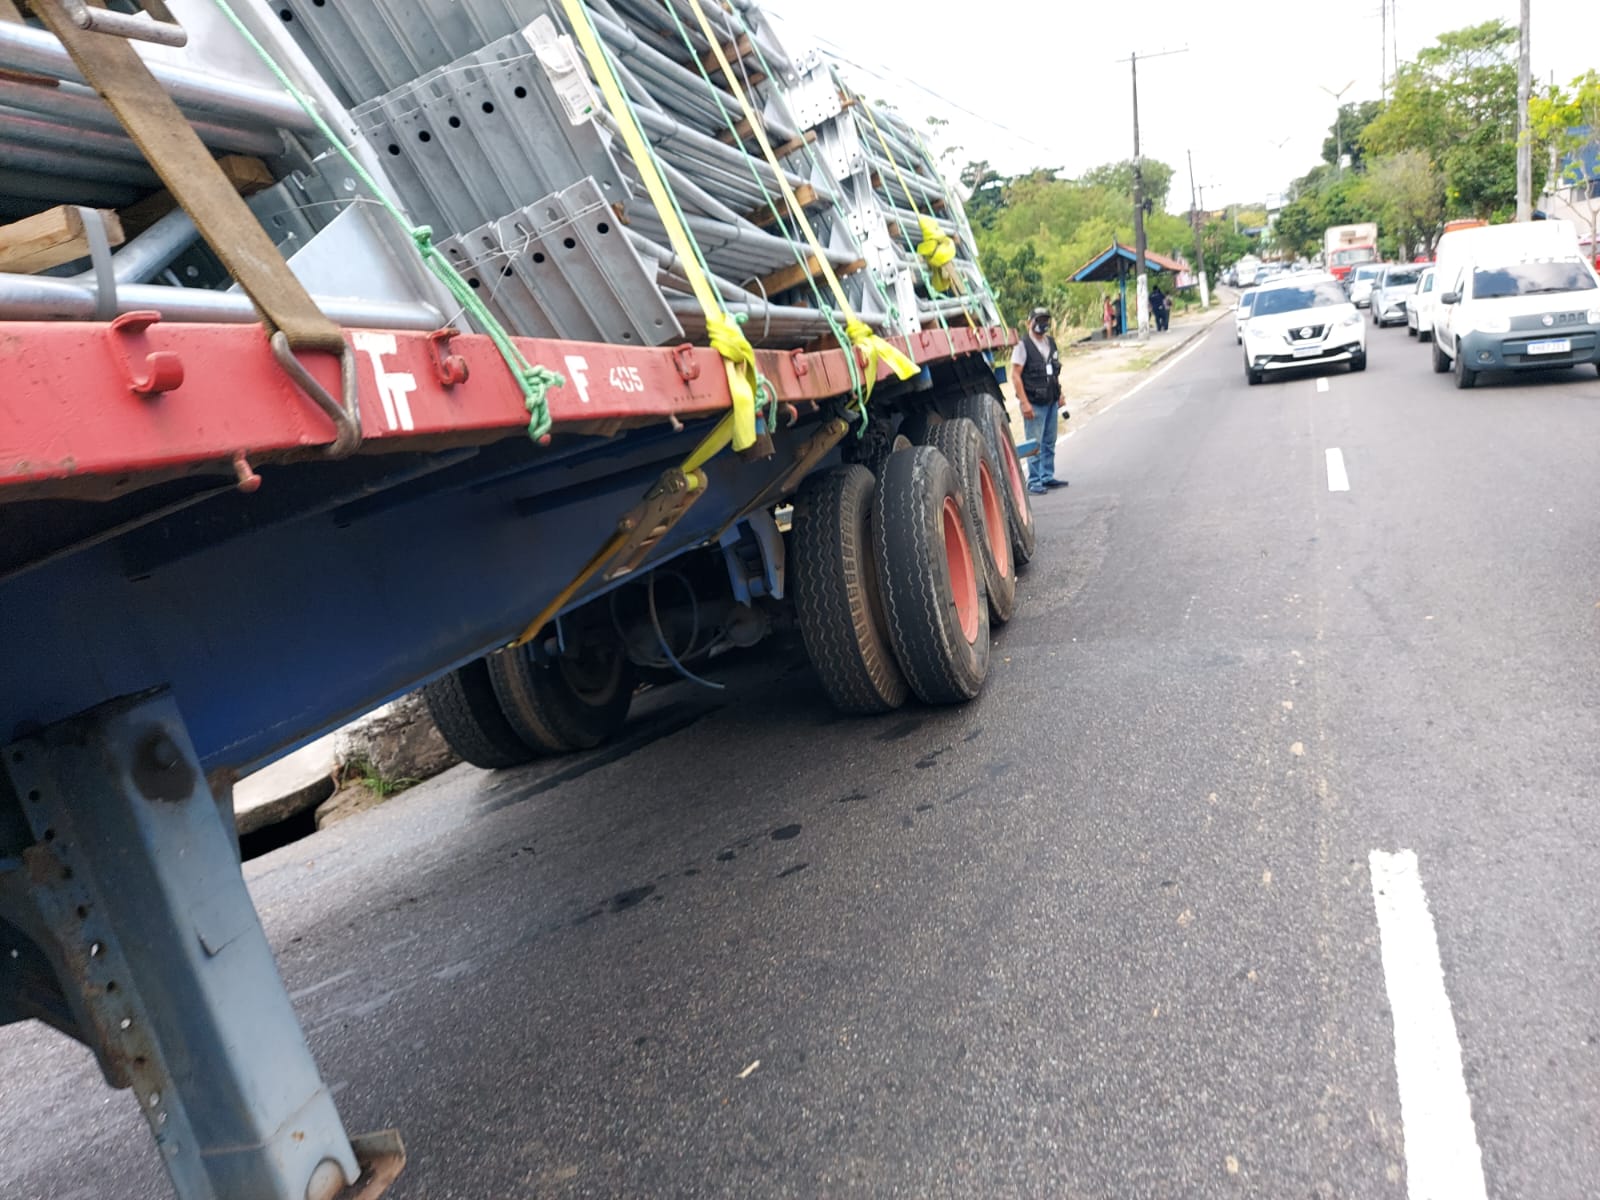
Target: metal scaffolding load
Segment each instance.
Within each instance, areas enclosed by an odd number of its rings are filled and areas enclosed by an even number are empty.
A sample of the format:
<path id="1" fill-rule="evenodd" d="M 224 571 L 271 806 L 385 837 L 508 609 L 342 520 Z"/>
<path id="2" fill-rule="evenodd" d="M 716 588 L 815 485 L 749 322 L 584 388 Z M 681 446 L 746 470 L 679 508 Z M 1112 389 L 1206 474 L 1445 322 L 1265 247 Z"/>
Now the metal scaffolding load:
<path id="1" fill-rule="evenodd" d="M 652 346 L 704 339 L 728 316 L 754 345 L 785 347 L 915 332 L 957 321 L 998 322 L 964 214 L 916 134 L 896 113 L 852 97 L 832 62 L 813 50 L 792 54 L 756 4 L 673 0 L 379 0 L 367 4 L 284 0 L 269 6 L 232 0 L 233 7 L 337 136 L 352 140 L 361 166 L 411 226 L 424 227 L 489 316 L 509 333 Z M 178 4 L 189 47 L 148 56 L 153 70 L 209 150 L 256 164 L 249 204 L 322 308 L 339 320 L 406 328 L 483 325 L 423 268 L 404 229 L 382 219 L 366 182 L 210 5 Z M 20 217 L 58 203 L 134 211 L 149 207 L 161 181 L 49 32 L 25 24 L 0 22 L 0 116 L 0 218 Z M 42 273 L 0 276 L 0 317 L 80 317 L 155 307 L 172 319 L 251 320 L 255 311 L 182 213 L 157 226 L 153 219 L 129 222 L 130 246 Z"/>

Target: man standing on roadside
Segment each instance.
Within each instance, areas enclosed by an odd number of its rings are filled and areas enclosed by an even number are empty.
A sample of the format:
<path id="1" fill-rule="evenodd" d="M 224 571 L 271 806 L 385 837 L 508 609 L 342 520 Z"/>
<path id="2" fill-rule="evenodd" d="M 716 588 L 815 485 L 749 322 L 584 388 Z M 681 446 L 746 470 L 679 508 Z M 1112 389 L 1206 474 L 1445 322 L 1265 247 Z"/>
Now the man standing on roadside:
<path id="1" fill-rule="evenodd" d="M 1060 355 L 1050 332 L 1051 314 L 1043 307 L 1033 309 L 1027 326 L 1013 351 L 1010 364 L 1010 380 L 1024 419 L 1028 438 L 1038 443 L 1037 453 L 1028 463 L 1029 492 L 1042 495 L 1049 489 L 1068 486 L 1067 481 L 1054 479 L 1054 465 L 1058 415 L 1062 399 Z"/>

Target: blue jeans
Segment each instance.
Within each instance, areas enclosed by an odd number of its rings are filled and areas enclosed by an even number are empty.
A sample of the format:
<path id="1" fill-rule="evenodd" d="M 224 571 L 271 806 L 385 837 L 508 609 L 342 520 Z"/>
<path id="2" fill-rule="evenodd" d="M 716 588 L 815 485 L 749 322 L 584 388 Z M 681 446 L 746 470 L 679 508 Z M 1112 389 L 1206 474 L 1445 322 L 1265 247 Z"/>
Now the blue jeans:
<path id="1" fill-rule="evenodd" d="M 1028 439 L 1038 442 L 1038 453 L 1027 461 L 1029 488 L 1040 489 L 1048 482 L 1054 480 L 1055 451 L 1058 434 L 1058 418 L 1060 403 L 1045 405 L 1034 405 L 1034 417 L 1025 419 L 1025 429 Z"/>

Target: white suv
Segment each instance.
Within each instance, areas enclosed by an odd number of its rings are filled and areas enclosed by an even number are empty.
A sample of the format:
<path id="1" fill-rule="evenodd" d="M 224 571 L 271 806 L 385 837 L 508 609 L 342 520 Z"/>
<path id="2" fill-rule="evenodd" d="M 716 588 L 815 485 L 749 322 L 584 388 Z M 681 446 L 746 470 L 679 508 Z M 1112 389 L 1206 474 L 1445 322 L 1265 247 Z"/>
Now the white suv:
<path id="1" fill-rule="evenodd" d="M 1244 331 L 1246 379 L 1253 386 L 1261 383 L 1267 373 L 1291 369 L 1348 363 L 1353 372 L 1366 369 L 1366 324 L 1333 275 L 1303 274 L 1279 280 L 1260 289 Z"/>

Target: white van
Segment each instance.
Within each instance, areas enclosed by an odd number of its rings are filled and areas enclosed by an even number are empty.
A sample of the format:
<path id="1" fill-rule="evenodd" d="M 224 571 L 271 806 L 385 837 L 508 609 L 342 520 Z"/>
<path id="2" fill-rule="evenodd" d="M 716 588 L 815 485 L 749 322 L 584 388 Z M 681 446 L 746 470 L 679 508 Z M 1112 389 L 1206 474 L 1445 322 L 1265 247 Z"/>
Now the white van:
<path id="1" fill-rule="evenodd" d="M 1480 226 L 1446 232 L 1439 240 L 1434 257 L 1436 299 L 1433 308 L 1434 340 L 1437 345 L 1437 327 L 1445 316 L 1445 307 L 1436 298 L 1453 289 L 1464 263 L 1469 260 L 1487 262 L 1497 259 L 1513 261 L 1530 258 L 1579 256 L 1577 231 L 1570 221 L 1558 220 Z"/>
<path id="2" fill-rule="evenodd" d="M 1550 254 L 1551 245 L 1532 245 L 1519 254 L 1511 244 L 1497 254 L 1478 248 L 1475 256 L 1457 263 L 1453 279 L 1436 267 L 1439 293 L 1434 320 L 1433 367 L 1439 374 L 1454 369 L 1457 388 L 1473 388 L 1481 371 L 1511 371 L 1591 364 L 1600 369 L 1600 279 L 1590 261 L 1577 253 L 1575 242 L 1567 253 Z"/>

